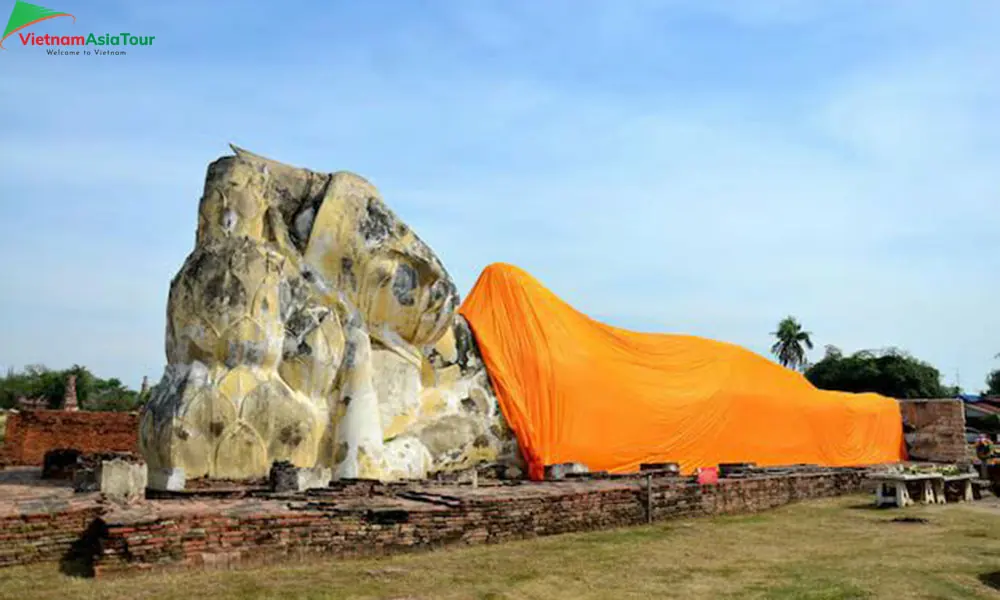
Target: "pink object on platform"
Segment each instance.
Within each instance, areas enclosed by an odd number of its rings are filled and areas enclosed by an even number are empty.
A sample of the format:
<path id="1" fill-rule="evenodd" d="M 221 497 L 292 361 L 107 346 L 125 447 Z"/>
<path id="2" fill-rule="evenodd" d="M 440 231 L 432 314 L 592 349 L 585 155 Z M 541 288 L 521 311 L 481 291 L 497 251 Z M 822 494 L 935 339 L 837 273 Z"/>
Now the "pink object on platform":
<path id="1" fill-rule="evenodd" d="M 714 467 L 697 468 L 697 479 L 699 484 L 714 484 L 718 483 L 718 469 Z"/>

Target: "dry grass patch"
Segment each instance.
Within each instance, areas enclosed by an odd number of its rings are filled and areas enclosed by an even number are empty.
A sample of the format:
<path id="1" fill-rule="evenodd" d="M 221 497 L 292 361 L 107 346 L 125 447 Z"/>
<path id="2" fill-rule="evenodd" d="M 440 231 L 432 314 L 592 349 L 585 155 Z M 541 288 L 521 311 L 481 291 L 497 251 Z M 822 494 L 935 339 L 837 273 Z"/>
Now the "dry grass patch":
<path id="1" fill-rule="evenodd" d="M 991 574 L 1000 568 L 1000 504 L 931 506 L 879 511 L 868 508 L 869 497 L 850 497 L 794 505 L 760 515 L 671 521 L 646 527 L 552 537 L 501 545 L 461 548 L 375 560 L 340 561 L 320 558 L 226 571 L 195 571 L 140 575 L 99 581 L 66 578 L 50 565 L 0 570 L 0 598 L 156 598 L 181 600 L 247 598 L 458 599 L 719 598 L 836 599 L 855 598 L 1000 598 L 990 586 Z M 902 515 L 926 518 L 927 523 L 898 523 L 891 520 Z"/>

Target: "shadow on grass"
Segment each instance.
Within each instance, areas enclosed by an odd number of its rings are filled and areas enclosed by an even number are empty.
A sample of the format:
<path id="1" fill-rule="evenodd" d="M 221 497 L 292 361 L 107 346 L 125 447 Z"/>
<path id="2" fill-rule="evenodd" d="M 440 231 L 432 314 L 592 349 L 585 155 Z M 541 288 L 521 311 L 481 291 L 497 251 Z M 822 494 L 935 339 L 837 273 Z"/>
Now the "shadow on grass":
<path id="1" fill-rule="evenodd" d="M 929 520 L 925 518 L 919 517 L 905 516 L 907 517 L 898 517 L 890 520 L 889 523 L 895 523 L 924 524 L 929 523 Z"/>
<path id="2" fill-rule="evenodd" d="M 979 575 L 980 582 L 989 587 L 996 590 L 1000 590 L 1000 571 L 994 571 Z"/>
<path id="3" fill-rule="evenodd" d="M 886 505 L 882 506 L 876 506 L 873 500 L 869 502 L 857 504 L 853 504 L 847 507 L 848 509 L 853 510 L 880 511 L 887 510 L 894 507 Z"/>

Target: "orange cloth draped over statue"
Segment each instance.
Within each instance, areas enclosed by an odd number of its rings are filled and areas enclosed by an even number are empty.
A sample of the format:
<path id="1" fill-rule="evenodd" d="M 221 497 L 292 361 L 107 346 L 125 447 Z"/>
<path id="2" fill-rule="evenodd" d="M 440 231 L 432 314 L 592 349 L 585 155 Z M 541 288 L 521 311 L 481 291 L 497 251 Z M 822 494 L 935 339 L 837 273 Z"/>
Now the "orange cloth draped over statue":
<path id="1" fill-rule="evenodd" d="M 849 466 L 897 462 L 905 459 L 901 413 L 897 401 L 875 394 L 853 394 L 817 390 L 803 376 L 736 345 L 685 335 L 651 334 L 628 331 L 597 322 L 572 308 L 524 271 L 511 265 L 495 264 L 486 268 L 459 310 L 473 330 L 503 413 L 517 437 L 532 479 L 542 479 L 545 465 L 579 461 L 594 471 L 635 472 L 641 463 L 678 462 L 683 473 L 725 462 L 752 462 L 765 466 L 807 463 L 828 466 Z"/>

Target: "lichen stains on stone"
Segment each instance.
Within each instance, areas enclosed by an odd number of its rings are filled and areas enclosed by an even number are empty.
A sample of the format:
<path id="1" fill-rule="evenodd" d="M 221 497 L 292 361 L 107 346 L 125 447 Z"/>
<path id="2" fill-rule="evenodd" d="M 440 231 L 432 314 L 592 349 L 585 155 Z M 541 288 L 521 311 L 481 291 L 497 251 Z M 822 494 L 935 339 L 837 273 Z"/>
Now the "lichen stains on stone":
<path id="1" fill-rule="evenodd" d="M 351 369 L 355 366 L 357 351 L 357 343 L 353 340 L 349 339 L 345 341 L 344 360 L 343 362 L 345 369 Z"/>
<path id="2" fill-rule="evenodd" d="M 247 340 L 243 346 L 243 364 L 258 366 L 264 363 L 267 353 L 266 341 L 259 341 Z"/>
<path id="3" fill-rule="evenodd" d="M 221 435 L 225 427 L 224 423 L 220 421 L 212 421 L 209 426 L 209 431 L 212 437 L 217 437 Z"/>
<path id="4" fill-rule="evenodd" d="M 417 285 L 417 274 L 413 267 L 402 261 L 397 267 L 392 287 L 393 294 L 399 303 L 404 306 L 412 306 L 415 302 L 415 292 Z"/>
<path id="5" fill-rule="evenodd" d="M 358 285 L 357 278 L 353 269 L 354 263 L 351 257 L 345 256 L 341 258 L 341 275 L 343 279 L 350 286 L 352 291 L 357 291 Z"/>
<path id="6" fill-rule="evenodd" d="M 374 197 L 369 197 L 366 206 L 365 213 L 358 224 L 359 232 L 367 243 L 372 246 L 380 244 L 389 238 L 392 230 L 393 217 L 383 207 L 378 199 Z"/>
<path id="7" fill-rule="evenodd" d="M 241 281 L 227 269 L 218 271 L 206 281 L 203 289 L 208 301 L 212 303 L 218 303 L 234 308 L 245 306 L 247 299 L 246 290 Z"/>
<path id="8" fill-rule="evenodd" d="M 451 283 L 444 280 L 438 280 L 430 287 L 430 297 L 431 303 L 436 305 L 444 299 L 452 290 L 449 284 Z"/>
<path id="9" fill-rule="evenodd" d="M 296 311 L 289 316 L 285 323 L 286 338 L 284 342 L 283 357 L 287 361 L 300 356 L 308 356 L 312 354 L 312 348 L 305 340 L 306 336 L 319 327 L 322 321 L 329 316 L 329 309 L 314 309 L 308 310 L 304 308 L 302 310 Z"/>
<path id="10" fill-rule="evenodd" d="M 278 438 L 280 442 L 292 447 L 296 447 L 304 441 L 304 437 L 297 426 L 289 425 L 281 429 Z"/>
<path id="11" fill-rule="evenodd" d="M 221 253 L 212 252 L 205 248 L 198 248 L 189 257 L 181 271 L 175 279 L 175 282 L 182 282 L 191 284 L 205 280 L 207 275 L 224 271 L 226 267 L 226 260 Z"/>
<path id="12" fill-rule="evenodd" d="M 378 267 L 375 271 L 375 278 L 377 287 L 382 287 L 388 283 L 392 279 L 392 275 L 389 271 L 382 267 Z"/>
<path id="13" fill-rule="evenodd" d="M 463 372 L 468 370 L 470 362 L 470 353 L 474 352 L 478 352 L 474 338 L 470 328 L 465 320 L 459 316 L 456 318 L 455 331 L 455 341 L 457 352 L 457 361 Z"/>
<path id="14" fill-rule="evenodd" d="M 312 206 L 306 206 L 295 216 L 293 225 L 291 229 L 291 236 L 294 242 L 299 249 L 304 249 L 313 225 L 316 214 L 316 209 Z"/>

